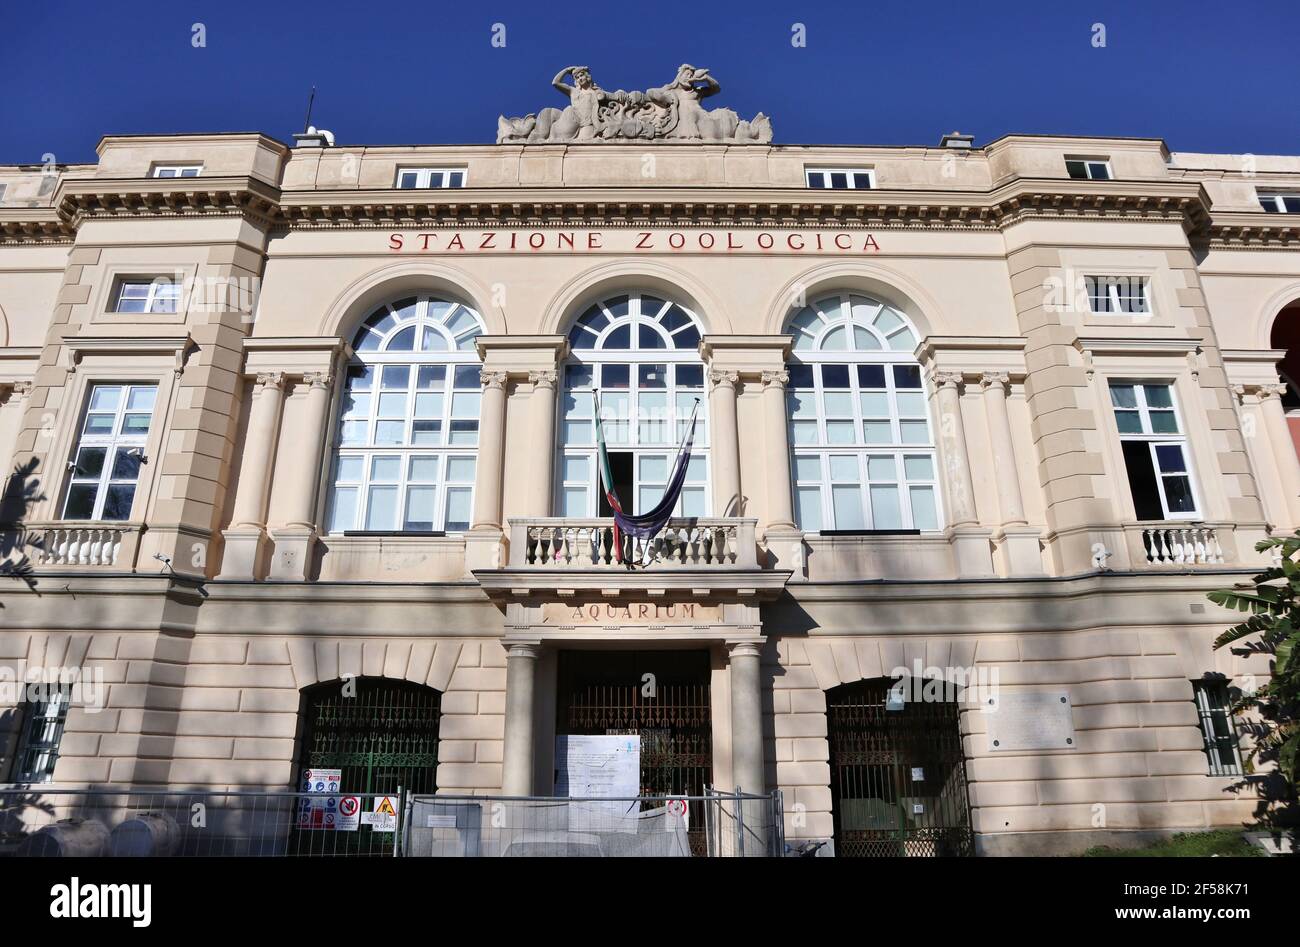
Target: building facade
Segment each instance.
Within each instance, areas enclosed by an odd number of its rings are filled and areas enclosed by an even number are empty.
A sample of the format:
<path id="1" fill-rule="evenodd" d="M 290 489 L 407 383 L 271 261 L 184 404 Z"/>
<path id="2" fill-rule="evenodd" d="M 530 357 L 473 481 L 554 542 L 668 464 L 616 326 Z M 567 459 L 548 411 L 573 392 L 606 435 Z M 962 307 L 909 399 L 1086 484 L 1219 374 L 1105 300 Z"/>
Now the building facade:
<path id="1" fill-rule="evenodd" d="M 782 792 L 788 840 L 833 839 L 838 854 L 1059 852 L 1165 830 L 1241 824 L 1255 801 L 1229 792 L 1241 762 L 1224 701 L 1268 672 L 1266 662 L 1211 648 L 1231 618 L 1204 598 L 1267 565 L 1254 543 L 1300 527 L 1300 464 L 1288 427 L 1287 350 L 1300 308 L 1300 158 L 1170 153 L 1160 140 L 1008 136 L 979 147 L 954 134 L 937 147 L 816 147 L 709 136 L 537 139 L 503 119 L 502 143 L 466 146 L 342 146 L 314 133 L 289 146 L 258 133 L 103 138 L 95 164 L 0 169 L 0 456 L 6 462 L 6 554 L 32 571 L 0 588 L 0 661 L 13 680 L 70 668 L 99 701 L 29 701 L 12 688 L 0 715 L 0 779 L 59 787 L 289 787 L 311 766 L 341 765 L 349 789 L 552 795 L 558 736 L 637 733 L 644 793 L 692 793 L 707 785 Z M 698 421 L 676 520 L 620 563 L 597 466 L 597 393 L 613 481 L 625 508 L 656 505 L 697 401 Z M 361 758 L 380 743 L 393 754 L 386 768 Z"/>

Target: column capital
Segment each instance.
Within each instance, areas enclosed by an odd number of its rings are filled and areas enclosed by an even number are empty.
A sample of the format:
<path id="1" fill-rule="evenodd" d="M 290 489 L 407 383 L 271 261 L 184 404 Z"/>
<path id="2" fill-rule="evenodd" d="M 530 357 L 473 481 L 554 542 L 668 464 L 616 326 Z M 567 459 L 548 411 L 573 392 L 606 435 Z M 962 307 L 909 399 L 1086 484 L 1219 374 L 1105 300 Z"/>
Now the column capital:
<path id="1" fill-rule="evenodd" d="M 764 390 L 771 388 L 783 389 L 788 384 L 789 378 L 789 373 L 783 369 L 779 371 L 763 371 L 761 374 L 761 383 Z"/>
<path id="2" fill-rule="evenodd" d="M 544 649 L 540 641 L 530 641 L 528 642 L 513 642 L 505 643 L 508 658 L 538 659 Z"/>
<path id="3" fill-rule="evenodd" d="M 286 377 L 284 373 L 279 371 L 270 371 L 266 372 L 259 372 L 255 377 L 255 388 L 260 391 L 270 388 L 279 389 L 283 389 L 285 383 Z"/>
<path id="4" fill-rule="evenodd" d="M 553 389 L 557 388 L 558 378 L 558 372 L 552 368 L 548 370 L 535 370 L 528 373 L 529 382 L 535 387 L 545 387 Z"/>
<path id="5" fill-rule="evenodd" d="M 480 383 L 486 389 L 495 389 L 504 390 L 508 381 L 509 373 L 505 371 L 494 371 L 484 370 L 480 372 Z"/>
<path id="6" fill-rule="evenodd" d="M 328 371 L 314 371 L 303 374 L 303 381 L 312 389 L 326 389 L 332 384 L 332 373 Z"/>
<path id="7" fill-rule="evenodd" d="M 709 378 L 714 388 L 723 387 L 727 387 L 734 390 L 738 384 L 740 379 L 740 375 L 739 371 L 731 370 L 711 369 L 709 373 Z"/>
<path id="8" fill-rule="evenodd" d="M 727 642 L 728 653 L 730 658 L 745 657 L 750 657 L 761 658 L 762 650 L 762 641 L 744 640 L 742 641 Z"/>
<path id="9" fill-rule="evenodd" d="M 1274 383 L 1255 386 L 1261 401 L 1268 400 L 1276 398 L 1280 399 L 1287 391 L 1287 385 L 1284 383 Z"/>
<path id="10" fill-rule="evenodd" d="M 981 391 L 993 389 L 1000 389 L 1004 394 L 1010 384 L 1010 375 L 1008 372 L 986 371 L 981 374 L 979 384 Z"/>
<path id="11" fill-rule="evenodd" d="M 960 391 L 964 382 L 964 376 L 962 372 L 956 371 L 934 371 L 931 377 L 938 388 Z"/>

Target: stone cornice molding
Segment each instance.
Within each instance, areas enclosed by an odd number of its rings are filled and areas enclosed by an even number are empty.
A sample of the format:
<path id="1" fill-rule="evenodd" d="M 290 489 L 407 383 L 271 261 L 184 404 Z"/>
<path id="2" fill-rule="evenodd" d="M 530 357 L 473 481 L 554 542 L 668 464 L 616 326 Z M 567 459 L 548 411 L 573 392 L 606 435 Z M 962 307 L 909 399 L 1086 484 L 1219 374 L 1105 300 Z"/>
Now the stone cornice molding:
<path id="1" fill-rule="evenodd" d="M 1300 234 L 1300 215 L 1228 214 L 1211 217 L 1208 198 L 1198 181 L 1094 181 L 1054 178 L 1016 178 L 985 191 L 927 189 L 851 191 L 812 191 L 803 187 L 521 187 L 445 189 L 419 192 L 397 189 L 282 189 L 250 175 L 191 178 L 64 178 L 59 182 L 51 208 L 7 208 L 0 212 L 0 241 L 68 241 L 84 219 L 235 216 L 278 229 L 355 228 L 365 229 L 537 227 L 680 227 L 888 229 L 998 230 L 1025 219 L 1180 220 L 1186 230 L 1218 239 L 1292 241 Z"/>
<path id="2" fill-rule="evenodd" d="M 268 227 L 281 217 L 279 188 L 252 176 L 200 176 L 189 178 L 75 178 L 62 180 L 56 190 L 53 202 L 60 217 L 75 230 L 83 220 L 143 217 L 240 217 Z"/>
<path id="3" fill-rule="evenodd" d="M 255 379 L 263 373 L 281 373 L 290 379 L 304 379 L 312 373 L 331 374 L 338 358 L 351 358 L 351 347 L 341 339 L 332 337 L 250 337 L 243 340 L 244 364 L 243 375 Z"/>

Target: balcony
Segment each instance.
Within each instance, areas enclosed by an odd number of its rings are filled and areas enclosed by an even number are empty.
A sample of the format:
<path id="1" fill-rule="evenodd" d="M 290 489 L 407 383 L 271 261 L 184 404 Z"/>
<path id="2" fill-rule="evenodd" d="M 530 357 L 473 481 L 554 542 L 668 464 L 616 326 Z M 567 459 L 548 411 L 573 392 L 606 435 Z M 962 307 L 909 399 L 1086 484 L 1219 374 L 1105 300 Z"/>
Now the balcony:
<path id="1" fill-rule="evenodd" d="M 653 539 L 641 540 L 623 537 L 623 562 L 616 556 L 613 518 L 516 518 L 510 520 L 509 568 L 557 571 L 584 570 L 627 570 L 629 566 L 657 570 L 754 570 L 758 568 L 755 534 L 756 520 L 748 518 L 690 518 L 673 520 Z"/>
<path id="2" fill-rule="evenodd" d="M 1131 562 L 1136 566 L 1183 568 L 1201 566 L 1220 566 L 1235 559 L 1230 552 L 1231 547 L 1229 535 L 1233 531 L 1214 525 L 1201 523 L 1181 525 L 1166 523 L 1154 523 L 1128 525 L 1124 527 Z"/>
<path id="3" fill-rule="evenodd" d="M 5 533 L 1 541 L 4 554 L 11 560 L 29 559 L 33 567 L 40 569 L 89 571 L 98 570 L 130 571 L 134 569 L 142 527 L 140 523 L 80 521 L 49 521 L 28 523 Z"/>

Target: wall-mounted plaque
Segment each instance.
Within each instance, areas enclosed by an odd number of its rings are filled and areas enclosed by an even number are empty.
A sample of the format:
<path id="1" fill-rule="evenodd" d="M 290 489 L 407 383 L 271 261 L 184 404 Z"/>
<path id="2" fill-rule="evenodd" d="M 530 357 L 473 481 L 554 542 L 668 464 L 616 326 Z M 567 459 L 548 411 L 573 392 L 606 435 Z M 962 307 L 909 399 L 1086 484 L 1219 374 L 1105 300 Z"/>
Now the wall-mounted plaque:
<path id="1" fill-rule="evenodd" d="M 1069 749 L 1076 745 L 1069 694 L 1058 691 L 1044 691 L 1009 693 L 1001 690 L 988 708 L 988 747 L 990 751 L 1016 751 L 1046 749 Z"/>

